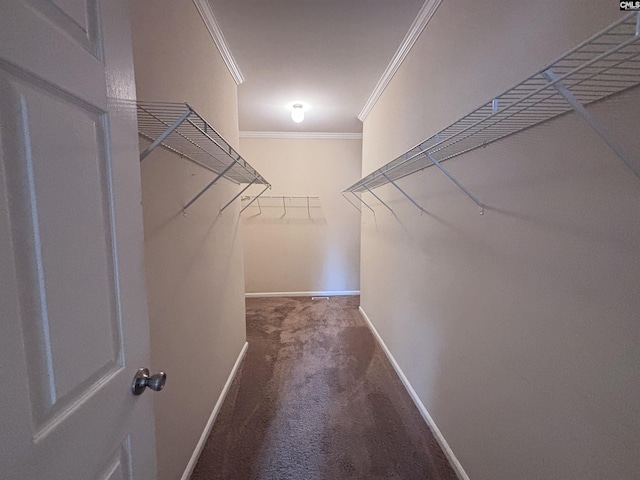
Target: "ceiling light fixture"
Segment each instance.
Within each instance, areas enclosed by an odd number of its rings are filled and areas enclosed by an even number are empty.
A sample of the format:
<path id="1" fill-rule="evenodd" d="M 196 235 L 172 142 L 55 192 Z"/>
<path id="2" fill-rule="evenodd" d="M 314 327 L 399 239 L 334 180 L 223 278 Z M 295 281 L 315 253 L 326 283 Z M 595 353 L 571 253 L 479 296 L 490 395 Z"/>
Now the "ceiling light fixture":
<path id="1" fill-rule="evenodd" d="M 296 123 L 301 123 L 304 119 L 304 107 L 301 103 L 297 103 L 292 105 L 291 116 L 292 120 Z"/>

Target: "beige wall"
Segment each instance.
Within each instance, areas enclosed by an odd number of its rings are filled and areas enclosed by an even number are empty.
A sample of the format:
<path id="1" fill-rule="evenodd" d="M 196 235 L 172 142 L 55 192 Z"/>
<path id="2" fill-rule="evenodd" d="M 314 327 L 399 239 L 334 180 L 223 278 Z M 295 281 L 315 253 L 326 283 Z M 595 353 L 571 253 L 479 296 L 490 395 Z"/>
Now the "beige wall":
<path id="1" fill-rule="evenodd" d="M 640 469 L 640 401 L 640 294 L 640 182 L 581 121 L 569 115 L 446 162 L 447 168 L 488 206 L 485 215 L 434 167 L 399 182 L 429 212 L 422 215 L 389 184 L 375 191 L 395 209 L 396 219 L 375 201 L 377 216 L 364 212 L 362 226 L 361 303 L 472 480 L 492 480 L 636 478 Z M 368 173 L 531 74 L 619 17 L 618 5 L 597 0 L 517 2 L 490 0 L 463 1 L 445 0 L 364 125 L 363 174 Z M 640 91 L 636 90 L 591 108 L 637 162 L 640 143 L 637 132 Z"/>
<path id="2" fill-rule="evenodd" d="M 167 151 L 156 149 L 142 164 L 142 177 L 147 278 L 151 329 L 152 371 L 165 370 L 168 376 L 166 389 L 154 395 L 159 480 L 174 480 L 181 477 L 193 452 L 245 340 L 243 259 L 238 227 L 238 201 L 226 211 L 227 215 L 218 218 L 218 210 L 239 191 L 238 186 L 223 179 L 191 206 L 186 217 L 182 216 L 181 207 L 203 188 L 216 175 Z M 176 2 L 169 0 L 136 0 L 131 2 L 137 93 L 140 100 L 188 102 L 236 148 L 238 138 L 237 115 L 237 89 L 192 2 Z"/>
<path id="3" fill-rule="evenodd" d="M 359 213 L 341 197 L 340 190 L 359 179 L 361 167 L 361 140 L 329 139 L 307 139 L 241 138 L 241 152 L 273 185 L 273 189 L 264 195 L 320 195 L 320 201 L 312 201 L 310 213 L 303 206 L 305 201 L 290 201 L 286 216 L 280 202 L 266 199 L 261 201 L 262 212 L 259 216 L 256 202 L 242 214 L 245 263 L 245 284 L 247 293 L 284 292 L 339 292 L 359 290 L 360 230 Z M 251 187 L 255 193 L 259 187 Z"/>

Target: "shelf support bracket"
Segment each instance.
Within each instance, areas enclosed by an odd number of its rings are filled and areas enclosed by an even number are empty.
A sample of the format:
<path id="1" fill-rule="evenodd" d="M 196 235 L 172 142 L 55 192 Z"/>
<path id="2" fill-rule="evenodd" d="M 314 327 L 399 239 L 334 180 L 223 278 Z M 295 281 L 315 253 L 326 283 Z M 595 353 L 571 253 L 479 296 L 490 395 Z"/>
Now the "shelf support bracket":
<path id="1" fill-rule="evenodd" d="M 206 186 L 193 198 L 183 207 L 183 214 L 186 214 L 186 210 L 198 199 L 211 187 L 221 178 L 234 166 L 236 162 L 235 161 L 231 163 Z"/>
<path id="2" fill-rule="evenodd" d="M 484 205 L 465 187 L 460 183 L 457 180 L 448 170 L 444 168 L 438 160 L 425 150 L 421 149 L 425 154 L 439 170 L 443 173 L 462 191 L 479 207 L 480 211 L 480 215 L 484 215 Z"/>
<path id="3" fill-rule="evenodd" d="M 359 197 L 352 191 L 351 194 L 365 206 L 375 214 L 375 212 L 373 208 L 371 207 Z"/>
<path id="4" fill-rule="evenodd" d="M 258 200 L 261 195 L 271 186 L 269 185 L 267 185 L 259 194 L 244 207 L 241 209 L 240 214 L 245 210 L 253 203 L 257 200 Z"/>
<path id="5" fill-rule="evenodd" d="M 589 113 L 583 105 L 563 83 L 559 81 L 557 76 L 550 68 L 543 73 L 544 77 L 548 80 L 559 94 L 570 104 L 572 108 L 591 128 L 605 143 L 626 166 L 640 179 L 640 168 L 632 163 L 617 143 L 608 133 L 591 113 Z"/>
<path id="6" fill-rule="evenodd" d="M 190 107 L 183 115 L 170 126 L 149 145 L 140 155 L 140 162 L 147 156 L 161 143 L 176 129 L 191 115 L 192 111 Z"/>
<path id="7" fill-rule="evenodd" d="M 390 210 L 392 214 L 394 214 L 393 210 L 378 196 L 369 188 L 365 185 L 364 184 L 365 189 L 379 201 L 389 210 Z"/>
<path id="8" fill-rule="evenodd" d="M 228 206 L 250 187 L 255 183 L 257 179 L 255 179 L 252 181 L 246 186 L 228 202 L 225 206 L 220 209 L 220 213 L 225 210 Z"/>
<path id="9" fill-rule="evenodd" d="M 421 214 L 427 212 L 416 202 L 403 190 L 392 180 L 384 173 L 382 173 L 385 179 L 389 182 L 397 189 L 413 204 L 420 210 Z"/>
<path id="10" fill-rule="evenodd" d="M 349 202 L 358 212 L 362 213 L 361 209 L 356 205 L 346 196 L 344 192 L 340 193 L 342 194 L 343 198 Z"/>

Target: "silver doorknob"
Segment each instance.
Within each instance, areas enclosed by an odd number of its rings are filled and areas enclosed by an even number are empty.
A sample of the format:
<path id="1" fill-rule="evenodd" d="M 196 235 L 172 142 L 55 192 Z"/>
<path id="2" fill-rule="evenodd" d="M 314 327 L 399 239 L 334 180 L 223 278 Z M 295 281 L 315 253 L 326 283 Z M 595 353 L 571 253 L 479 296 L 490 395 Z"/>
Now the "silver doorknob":
<path id="1" fill-rule="evenodd" d="M 134 377 L 132 384 L 132 393 L 135 395 L 139 395 L 143 393 L 147 387 L 155 391 L 159 391 L 164 388 L 166 381 L 166 372 L 161 372 L 150 376 L 148 368 L 140 368 Z"/>

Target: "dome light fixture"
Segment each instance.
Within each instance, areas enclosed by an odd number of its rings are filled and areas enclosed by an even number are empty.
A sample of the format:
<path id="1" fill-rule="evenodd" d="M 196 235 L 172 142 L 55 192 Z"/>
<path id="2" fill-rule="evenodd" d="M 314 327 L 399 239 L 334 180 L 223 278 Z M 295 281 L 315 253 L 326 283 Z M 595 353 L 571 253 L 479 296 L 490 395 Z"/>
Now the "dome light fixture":
<path id="1" fill-rule="evenodd" d="M 304 108 L 303 104 L 299 103 L 296 103 L 292 105 L 291 116 L 292 120 L 296 123 L 301 123 L 304 119 Z"/>

